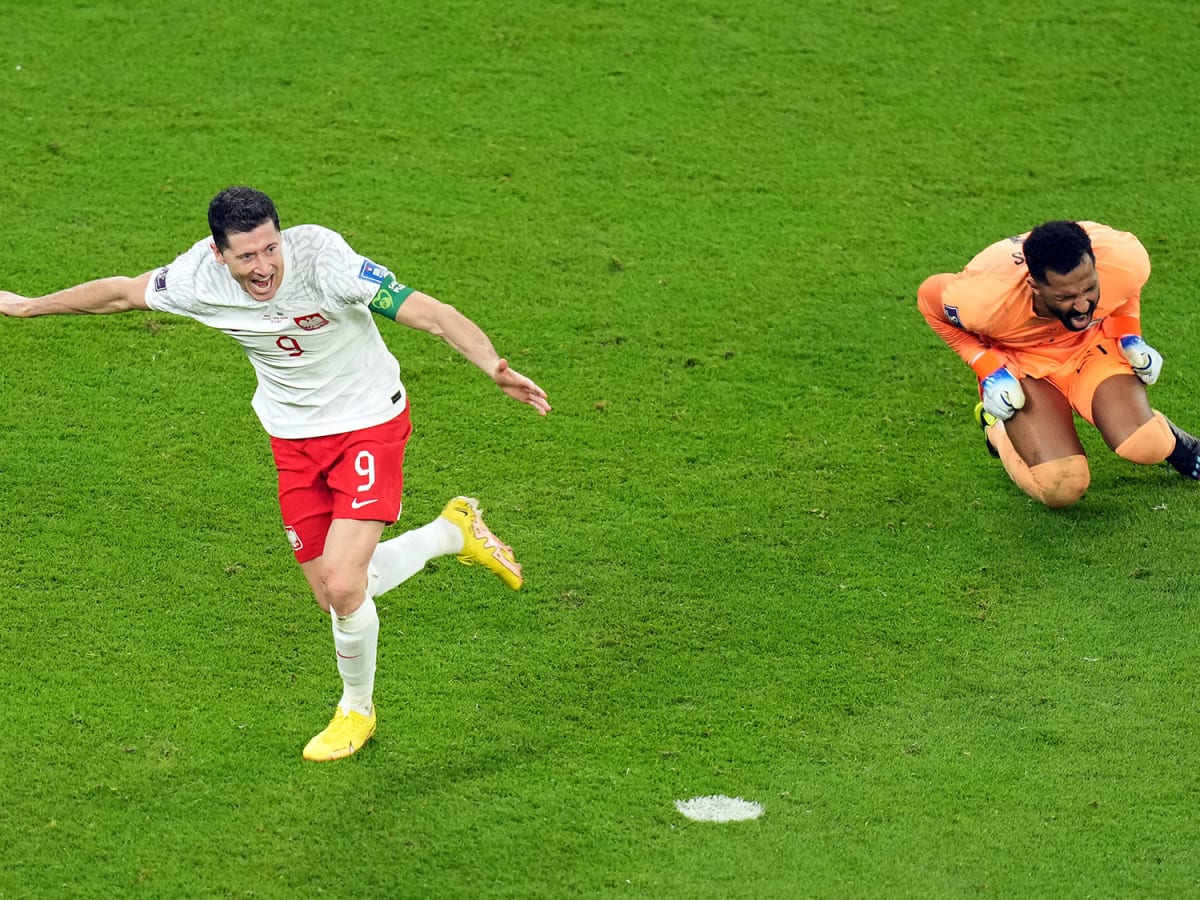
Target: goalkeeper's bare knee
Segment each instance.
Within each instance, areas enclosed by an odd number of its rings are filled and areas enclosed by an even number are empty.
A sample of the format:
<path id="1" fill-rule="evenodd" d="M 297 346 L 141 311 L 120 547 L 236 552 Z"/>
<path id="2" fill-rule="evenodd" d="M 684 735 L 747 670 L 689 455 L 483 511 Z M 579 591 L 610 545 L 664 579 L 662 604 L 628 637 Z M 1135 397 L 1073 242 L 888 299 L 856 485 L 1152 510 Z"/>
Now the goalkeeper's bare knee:
<path id="1" fill-rule="evenodd" d="M 1049 508 L 1061 508 L 1074 504 L 1083 496 L 1090 482 L 1090 473 L 1086 457 L 1082 455 L 1073 455 L 1032 466 L 1029 470 L 1033 488 L 1029 494 Z"/>

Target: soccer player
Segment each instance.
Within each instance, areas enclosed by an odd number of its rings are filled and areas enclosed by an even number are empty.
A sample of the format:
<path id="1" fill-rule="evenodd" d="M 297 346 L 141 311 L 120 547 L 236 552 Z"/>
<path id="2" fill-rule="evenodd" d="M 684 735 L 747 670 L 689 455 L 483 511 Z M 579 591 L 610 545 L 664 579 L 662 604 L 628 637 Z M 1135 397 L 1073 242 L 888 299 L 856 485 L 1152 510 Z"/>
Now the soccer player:
<path id="1" fill-rule="evenodd" d="M 407 398 L 397 364 L 376 327 L 374 314 L 440 337 L 490 377 L 502 391 L 545 416 L 551 409 L 545 392 L 533 381 L 510 368 L 481 329 L 454 308 L 399 282 L 386 267 L 355 253 L 338 233 L 312 224 L 282 230 L 274 203 L 263 192 L 241 186 L 224 189 L 212 200 L 207 214 L 211 233 L 167 265 L 134 277 L 106 277 L 33 299 L 0 290 L 0 314 L 14 317 L 155 310 L 186 316 L 226 333 L 243 348 L 258 378 L 252 405 L 269 436 L 278 474 L 279 501 L 285 533 L 319 605 L 331 615 L 335 654 L 344 689 L 330 724 L 305 746 L 303 758 L 321 762 L 355 754 L 375 732 L 374 686 L 379 619 L 373 599 L 410 577 L 437 555 L 456 554 L 463 563 L 484 565 L 514 591 L 523 585 L 522 571 L 512 551 L 485 526 L 474 498 L 454 497 L 435 520 L 381 543 L 382 531 L 400 517 L 405 446 L 411 431 Z"/>
<path id="2" fill-rule="evenodd" d="M 1052 509 L 1074 504 L 1084 493 L 1091 477 L 1074 421 L 1074 412 L 1097 428 L 1107 445 L 1123 458 L 1146 466 L 1166 461 L 1186 478 L 1200 479 L 1200 440 L 1177 427 L 1149 404 L 1146 388 L 1158 379 L 1164 359 L 1141 337 L 1140 292 L 1151 271 L 1147 252 L 1135 236 L 1095 222 L 1050 221 L 1025 234 L 1004 239 L 981 251 L 960 273 L 932 275 L 918 289 L 918 307 L 932 328 L 976 372 L 981 398 L 974 415 L 984 430 L 988 451 L 999 457 L 1008 475 L 1021 490 Z"/>

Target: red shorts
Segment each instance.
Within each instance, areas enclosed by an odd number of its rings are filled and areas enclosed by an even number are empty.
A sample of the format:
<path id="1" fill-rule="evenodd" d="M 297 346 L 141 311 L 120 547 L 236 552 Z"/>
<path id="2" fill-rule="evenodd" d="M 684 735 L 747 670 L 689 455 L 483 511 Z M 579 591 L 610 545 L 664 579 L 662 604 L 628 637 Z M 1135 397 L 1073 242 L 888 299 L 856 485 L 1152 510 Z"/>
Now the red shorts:
<path id="1" fill-rule="evenodd" d="M 412 432 L 408 407 L 400 415 L 381 425 L 346 433 L 299 439 L 270 438 L 278 475 L 279 500 L 284 527 L 297 560 L 302 563 L 321 556 L 332 520 L 338 518 L 394 523 L 400 516 L 403 481 L 403 460 L 406 444 Z"/>

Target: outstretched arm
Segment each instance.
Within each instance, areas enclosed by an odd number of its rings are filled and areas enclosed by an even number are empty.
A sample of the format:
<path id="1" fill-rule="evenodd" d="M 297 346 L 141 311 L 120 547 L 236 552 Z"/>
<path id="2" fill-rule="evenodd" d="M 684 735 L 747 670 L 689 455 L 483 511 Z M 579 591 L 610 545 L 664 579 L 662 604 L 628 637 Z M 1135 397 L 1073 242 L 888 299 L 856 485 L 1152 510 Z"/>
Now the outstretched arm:
<path id="1" fill-rule="evenodd" d="M 148 309 L 145 300 L 145 291 L 152 272 L 135 277 L 117 276 L 91 281 L 44 296 L 31 298 L 0 290 L 0 315 L 15 317 L 27 317 L 62 314 L 106 314 Z"/>
<path id="2" fill-rule="evenodd" d="M 509 396 L 532 407 L 544 416 L 551 410 L 545 391 L 530 379 L 510 368 L 507 361 L 498 354 L 486 334 L 473 322 L 453 307 L 419 291 L 414 291 L 406 297 L 396 311 L 395 321 L 415 329 L 424 331 L 438 336 L 489 376 Z"/>

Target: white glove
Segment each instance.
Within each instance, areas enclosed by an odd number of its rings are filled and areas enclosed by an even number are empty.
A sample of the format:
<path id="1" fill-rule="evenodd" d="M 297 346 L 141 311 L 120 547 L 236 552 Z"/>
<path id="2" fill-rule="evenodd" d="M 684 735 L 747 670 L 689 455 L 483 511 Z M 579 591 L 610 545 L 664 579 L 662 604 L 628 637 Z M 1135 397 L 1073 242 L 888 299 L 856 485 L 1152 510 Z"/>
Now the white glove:
<path id="1" fill-rule="evenodd" d="M 1122 353 L 1130 364 L 1134 372 L 1145 385 L 1153 385 L 1157 380 L 1161 372 L 1163 361 L 1162 355 L 1147 344 L 1142 337 L 1135 335 L 1127 335 L 1120 338 L 1119 343 Z"/>
<path id="2" fill-rule="evenodd" d="M 1020 383 L 1005 367 L 1001 367 L 985 378 L 982 383 L 982 399 L 985 411 L 1000 421 L 1006 421 L 1025 405 L 1026 399 Z"/>

